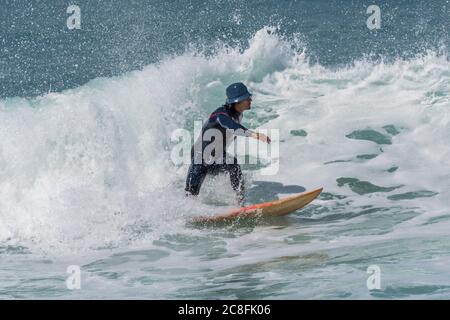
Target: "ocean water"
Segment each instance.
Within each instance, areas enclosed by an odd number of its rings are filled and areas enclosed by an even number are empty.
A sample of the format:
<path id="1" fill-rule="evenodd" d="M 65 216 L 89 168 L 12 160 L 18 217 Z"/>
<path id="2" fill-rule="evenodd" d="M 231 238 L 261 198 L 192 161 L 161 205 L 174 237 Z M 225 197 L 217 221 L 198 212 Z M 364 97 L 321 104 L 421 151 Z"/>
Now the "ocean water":
<path id="1" fill-rule="evenodd" d="M 69 30 L 66 25 L 68 3 L 50 4 L 44 1 L 3 1 L 0 11 L 0 299 L 78 299 L 82 298 L 159 299 L 450 299 L 450 171 L 450 76 L 449 47 L 450 5 L 448 1 L 380 1 L 381 29 L 370 30 L 366 25 L 368 1 L 187 1 L 78 1 L 81 11 L 81 30 Z M 279 129 L 279 159 L 262 159 L 280 166 L 276 175 L 261 175 L 261 165 L 244 167 L 249 203 L 271 200 L 308 189 L 324 186 L 323 195 L 303 209 L 284 217 L 212 227 L 196 227 L 186 222 L 194 215 L 219 213 L 235 205 L 227 177 L 207 178 L 198 199 L 184 198 L 184 183 L 188 165 L 176 165 L 171 161 L 172 133 L 181 127 L 193 131 L 192 122 L 203 119 L 224 101 L 225 86 L 234 81 L 244 81 L 254 94 L 252 110 L 244 114 L 244 124 L 254 129 Z M 77 266 L 81 272 L 80 289 L 70 290 L 68 266 Z M 380 276 L 379 287 L 372 287 L 373 269 Z"/>

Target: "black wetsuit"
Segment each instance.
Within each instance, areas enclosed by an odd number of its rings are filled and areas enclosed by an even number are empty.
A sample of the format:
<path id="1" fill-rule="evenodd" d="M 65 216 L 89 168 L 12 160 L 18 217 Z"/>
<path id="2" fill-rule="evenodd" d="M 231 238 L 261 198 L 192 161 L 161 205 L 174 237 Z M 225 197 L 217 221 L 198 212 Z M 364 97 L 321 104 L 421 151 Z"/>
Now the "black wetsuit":
<path id="1" fill-rule="evenodd" d="M 201 135 L 195 143 L 191 150 L 191 163 L 186 181 L 186 191 L 194 195 L 198 194 L 205 177 L 208 174 L 216 174 L 220 172 L 229 172 L 232 189 L 237 192 L 239 202 L 242 206 L 244 199 L 244 183 L 241 169 L 235 157 L 232 158 L 226 153 L 226 149 L 235 135 L 250 136 L 252 132 L 240 124 L 242 118 L 242 114 L 238 112 L 233 108 L 227 105 L 224 105 L 213 112 L 203 127 Z M 212 142 L 202 138 L 208 129 L 216 129 L 221 133 L 222 139 L 222 154 L 215 154 L 214 149 L 211 155 L 204 159 L 204 153 L 205 149 L 208 145 L 221 142 L 211 138 Z M 233 130 L 234 135 L 229 135 L 227 140 L 227 130 Z"/>

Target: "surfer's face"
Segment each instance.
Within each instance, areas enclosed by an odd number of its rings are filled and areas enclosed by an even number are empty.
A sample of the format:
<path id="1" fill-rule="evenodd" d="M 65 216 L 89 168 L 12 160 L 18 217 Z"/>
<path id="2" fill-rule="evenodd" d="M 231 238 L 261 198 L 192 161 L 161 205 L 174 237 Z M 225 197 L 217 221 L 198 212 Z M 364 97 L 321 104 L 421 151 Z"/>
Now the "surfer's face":
<path id="1" fill-rule="evenodd" d="M 247 110 L 251 109 L 251 105 L 252 99 L 250 96 L 249 98 L 236 104 L 235 107 L 236 111 L 240 112 L 241 113 L 246 110 Z"/>

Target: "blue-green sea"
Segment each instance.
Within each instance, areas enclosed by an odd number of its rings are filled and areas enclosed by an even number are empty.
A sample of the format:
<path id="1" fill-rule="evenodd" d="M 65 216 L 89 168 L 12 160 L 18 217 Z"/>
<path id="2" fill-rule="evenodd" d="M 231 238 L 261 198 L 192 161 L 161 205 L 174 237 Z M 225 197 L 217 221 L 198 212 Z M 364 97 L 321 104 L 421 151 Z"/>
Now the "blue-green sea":
<path id="1" fill-rule="evenodd" d="M 450 299 L 450 62 L 450 1 L 359 1 L 355 0 L 277 1 L 142 1 L 77 1 L 79 28 L 70 28 L 74 12 L 69 1 L 3 0 L 0 6 L 0 299 Z M 236 81 L 243 81 L 254 95 L 252 109 L 244 113 L 243 124 L 253 130 L 278 130 L 279 157 L 263 157 L 254 165 L 243 165 L 248 204 L 273 200 L 322 186 L 323 194 L 308 206 L 284 217 L 244 221 L 207 227 L 188 223 L 192 216 L 221 213 L 237 205 L 227 175 L 206 178 L 198 198 L 185 197 L 184 188 L 188 165 L 173 163 L 174 132 L 181 128 L 193 132 L 193 122 L 204 119 L 225 100 L 225 87 Z M 276 174 L 264 175 L 262 169 L 277 165 Z"/>

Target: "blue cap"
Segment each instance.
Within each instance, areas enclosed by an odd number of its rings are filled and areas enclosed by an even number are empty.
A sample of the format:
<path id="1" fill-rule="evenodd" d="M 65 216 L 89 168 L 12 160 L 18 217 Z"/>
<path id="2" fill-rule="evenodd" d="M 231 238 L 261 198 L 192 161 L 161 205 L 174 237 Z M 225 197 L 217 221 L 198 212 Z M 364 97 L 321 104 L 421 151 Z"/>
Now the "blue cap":
<path id="1" fill-rule="evenodd" d="M 227 97 L 226 102 L 227 104 L 238 103 L 251 97 L 252 95 L 244 84 L 240 82 L 236 83 L 234 83 L 227 87 L 226 90 L 226 95 Z"/>

